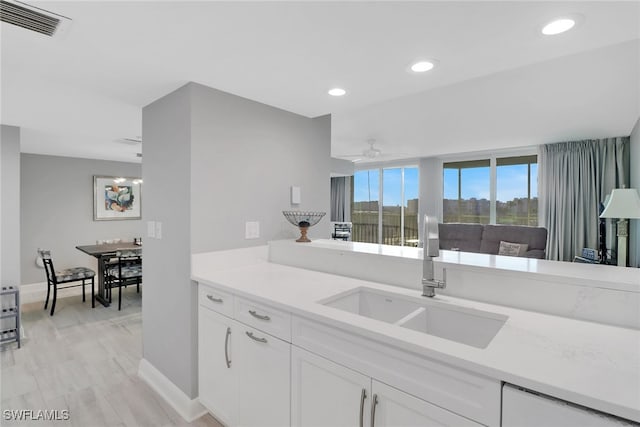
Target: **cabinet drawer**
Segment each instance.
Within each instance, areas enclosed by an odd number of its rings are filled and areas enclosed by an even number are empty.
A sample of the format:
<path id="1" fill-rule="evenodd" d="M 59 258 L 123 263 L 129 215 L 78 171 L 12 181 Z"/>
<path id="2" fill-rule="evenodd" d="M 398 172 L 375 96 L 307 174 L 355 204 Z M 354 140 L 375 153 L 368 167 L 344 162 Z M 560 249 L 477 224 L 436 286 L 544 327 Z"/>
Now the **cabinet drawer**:
<path id="1" fill-rule="evenodd" d="M 233 304 L 234 296 L 231 294 L 211 287 L 207 285 L 199 284 L 199 305 L 209 308 L 228 317 L 233 317 Z"/>
<path id="2" fill-rule="evenodd" d="M 250 300 L 239 298 L 235 298 L 235 307 L 234 318 L 238 321 L 279 338 L 287 342 L 291 342 L 291 316 L 290 314 Z"/>

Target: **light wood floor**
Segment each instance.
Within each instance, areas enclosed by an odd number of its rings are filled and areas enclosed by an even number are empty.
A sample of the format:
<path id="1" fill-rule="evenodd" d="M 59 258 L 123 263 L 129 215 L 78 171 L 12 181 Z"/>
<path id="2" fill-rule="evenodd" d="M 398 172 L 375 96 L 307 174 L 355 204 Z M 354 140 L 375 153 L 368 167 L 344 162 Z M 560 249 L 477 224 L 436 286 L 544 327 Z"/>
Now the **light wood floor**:
<path id="1" fill-rule="evenodd" d="M 1 401 L 0 426 L 76 426 L 80 427 L 117 426 L 178 426 L 221 427 L 214 418 L 208 415 L 188 424 L 158 395 L 137 377 L 138 364 L 142 356 L 142 327 L 140 295 L 135 292 L 135 287 L 129 287 L 124 293 L 122 311 L 118 312 L 117 305 L 106 308 L 98 304 L 93 310 L 89 301 L 83 304 L 79 295 L 58 299 L 55 315 L 51 318 L 40 303 L 29 304 L 22 307 L 23 328 L 26 335 L 20 350 L 14 343 L 0 352 L 0 393 Z M 5 410 L 68 410 L 69 421 L 6 421 Z"/>

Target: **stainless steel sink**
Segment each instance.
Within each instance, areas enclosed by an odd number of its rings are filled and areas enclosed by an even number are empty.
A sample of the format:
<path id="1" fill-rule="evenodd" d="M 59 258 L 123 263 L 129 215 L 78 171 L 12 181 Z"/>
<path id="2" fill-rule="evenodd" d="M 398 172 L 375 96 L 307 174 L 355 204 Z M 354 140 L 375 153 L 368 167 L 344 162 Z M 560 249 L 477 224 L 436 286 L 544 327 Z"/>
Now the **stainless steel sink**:
<path id="1" fill-rule="evenodd" d="M 391 323 L 401 327 L 479 348 L 486 348 L 505 323 L 509 317 L 495 313 L 462 307 L 419 297 L 413 297 L 386 292 L 368 288 L 358 288 L 351 291 L 333 296 L 321 302 L 323 305 L 384 322 Z"/>

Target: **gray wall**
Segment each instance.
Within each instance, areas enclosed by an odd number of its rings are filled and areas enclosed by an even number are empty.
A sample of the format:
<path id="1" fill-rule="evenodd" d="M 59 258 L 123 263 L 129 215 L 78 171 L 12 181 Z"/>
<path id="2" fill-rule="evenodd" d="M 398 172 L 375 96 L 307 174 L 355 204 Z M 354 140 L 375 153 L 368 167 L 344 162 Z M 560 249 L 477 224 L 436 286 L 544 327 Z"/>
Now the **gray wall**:
<path id="1" fill-rule="evenodd" d="M 327 213 L 320 223 L 309 230 L 309 237 L 330 237 L 330 127 L 331 121 L 329 116 L 311 119 L 197 84 L 191 84 L 192 104 L 191 187 L 192 191 L 191 216 L 192 253 L 259 245 L 275 239 L 290 238 L 299 234 L 296 228 L 287 222 L 282 214 L 282 210 L 305 210 L 322 211 Z M 245 240 L 245 221 L 260 221 L 260 239 Z M 290 189 L 291 185 L 300 186 L 302 204 L 290 205 Z"/>
<path id="2" fill-rule="evenodd" d="M 38 248 L 50 248 L 56 269 L 79 266 L 97 269 L 96 260 L 74 248 L 78 245 L 95 244 L 96 239 L 111 239 L 118 238 L 130 241 L 142 235 L 141 220 L 93 221 L 93 175 L 141 177 L 141 164 L 32 154 L 21 154 L 21 198 L 20 209 L 22 222 L 21 239 L 21 256 L 22 284 L 44 282 L 46 279 L 44 269 L 36 267 L 35 262 Z M 142 197 L 144 201 L 145 196 L 143 187 Z M 142 211 L 146 208 L 143 201 Z"/>
<path id="3" fill-rule="evenodd" d="M 197 303 L 195 299 L 195 288 L 190 281 L 190 206 L 191 200 L 190 177 L 191 148 L 190 141 L 191 128 L 190 86 L 186 85 L 143 108 L 142 121 L 144 144 L 143 178 L 145 183 L 145 206 L 143 212 L 143 221 L 160 221 L 162 225 L 162 239 L 144 237 L 144 266 L 145 282 L 149 284 L 143 292 L 143 357 L 160 371 L 191 398 L 197 397 L 196 334 Z"/>
<path id="4" fill-rule="evenodd" d="M 636 188 L 640 193 L 640 119 L 638 119 L 631 134 L 630 141 L 630 188 Z M 629 260 L 629 265 L 633 267 L 640 267 L 640 220 L 636 219 L 631 219 L 630 224 Z"/>
<path id="5" fill-rule="evenodd" d="M 310 119 L 200 85 L 191 83 L 143 108 L 145 205 L 143 221 L 162 221 L 163 239 L 145 238 L 145 282 L 152 283 L 143 294 L 143 356 L 191 398 L 197 397 L 197 302 L 196 287 L 190 280 L 190 254 L 198 252 L 261 245 L 272 239 L 296 235 L 296 229 L 285 221 L 281 211 L 294 208 L 329 211 L 330 140 L 330 117 Z M 260 239 L 245 240 L 245 221 L 260 221 Z M 291 184 L 302 188 L 302 204 L 292 208 L 289 195 Z M 314 231 L 325 236 L 329 235 L 329 222 L 327 218 Z"/>
<path id="6" fill-rule="evenodd" d="M 5 285 L 21 285 L 20 258 L 20 175 L 20 131 L 19 127 L 1 125 L 0 143 L 1 211 L 0 237 L 1 242 L 0 253 L 0 284 Z"/>

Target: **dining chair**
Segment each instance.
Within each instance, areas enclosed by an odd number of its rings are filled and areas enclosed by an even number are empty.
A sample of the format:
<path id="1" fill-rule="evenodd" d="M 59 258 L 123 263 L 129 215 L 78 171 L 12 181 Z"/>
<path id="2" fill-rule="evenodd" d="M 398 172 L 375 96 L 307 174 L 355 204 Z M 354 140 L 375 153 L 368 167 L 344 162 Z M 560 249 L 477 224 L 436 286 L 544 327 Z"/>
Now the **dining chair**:
<path id="1" fill-rule="evenodd" d="M 142 277 L 142 248 L 126 249 L 116 250 L 117 264 L 109 267 L 107 277 L 107 286 L 109 301 L 112 302 L 112 288 L 118 286 L 118 310 L 121 311 L 122 295 L 122 287 L 135 284 L 139 293 Z"/>
<path id="2" fill-rule="evenodd" d="M 58 289 L 65 289 L 73 287 L 82 286 L 82 294 L 83 302 L 86 302 L 85 291 L 86 281 L 91 280 L 91 296 L 92 308 L 95 308 L 95 295 L 94 280 L 95 272 L 89 268 L 81 267 L 75 267 L 57 271 L 55 270 L 51 256 L 50 250 L 39 250 L 38 252 L 43 261 L 45 269 L 47 281 L 47 295 L 44 307 L 46 311 L 49 301 L 51 290 L 53 287 L 53 295 L 50 315 L 53 316 L 55 309 L 57 298 L 57 293 Z M 83 282 L 80 284 L 59 287 L 59 285 L 74 282 Z"/>

